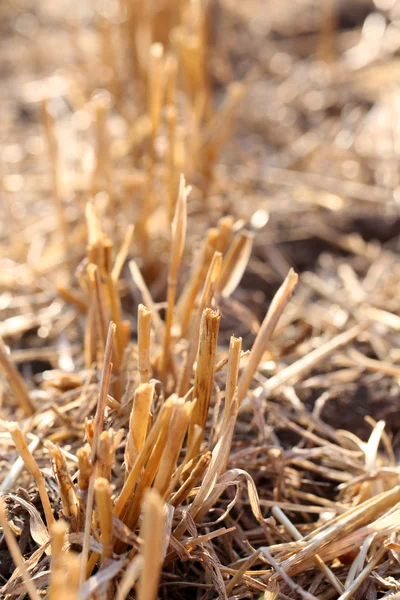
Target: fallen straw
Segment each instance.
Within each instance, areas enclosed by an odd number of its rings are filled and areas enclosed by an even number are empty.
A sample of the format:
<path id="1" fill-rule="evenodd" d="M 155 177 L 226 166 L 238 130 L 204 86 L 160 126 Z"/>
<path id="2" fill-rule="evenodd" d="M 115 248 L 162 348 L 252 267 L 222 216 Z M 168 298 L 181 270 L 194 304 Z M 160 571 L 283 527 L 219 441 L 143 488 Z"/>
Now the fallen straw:
<path id="1" fill-rule="evenodd" d="M 314 557 L 315 564 L 338 593 L 342 594 L 344 590 L 343 584 L 340 582 L 334 574 L 319 556 L 317 553 Z M 271 511 L 274 517 L 284 526 L 286 530 L 290 533 L 294 540 L 302 540 L 303 536 L 301 534 L 278 506 L 274 506 Z"/>

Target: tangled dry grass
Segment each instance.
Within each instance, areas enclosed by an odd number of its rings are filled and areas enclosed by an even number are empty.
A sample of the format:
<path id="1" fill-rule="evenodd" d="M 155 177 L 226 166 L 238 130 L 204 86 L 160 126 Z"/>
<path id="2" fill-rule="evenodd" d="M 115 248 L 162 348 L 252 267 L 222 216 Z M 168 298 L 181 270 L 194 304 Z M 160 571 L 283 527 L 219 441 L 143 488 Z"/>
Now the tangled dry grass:
<path id="1" fill-rule="evenodd" d="M 354 599 L 400 598 L 399 361 L 400 304 L 398 126 L 398 66 L 400 2 L 393 0 L 334 2 L 251 0 L 108 1 L 76 4 L 42 1 L 2 3 L 0 54 L 1 101 L 0 346 L 1 394 L 0 420 L 1 498 L 0 574 L 3 598 L 67 600 L 153 600 L 157 598 Z"/>

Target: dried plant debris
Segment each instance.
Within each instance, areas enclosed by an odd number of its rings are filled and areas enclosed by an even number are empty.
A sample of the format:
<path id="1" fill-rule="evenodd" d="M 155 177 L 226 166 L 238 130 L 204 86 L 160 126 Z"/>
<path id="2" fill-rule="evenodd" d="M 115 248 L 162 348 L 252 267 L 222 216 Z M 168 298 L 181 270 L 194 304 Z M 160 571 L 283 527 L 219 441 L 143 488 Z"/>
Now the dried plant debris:
<path id="1" fill-rule="evenodd" d="M 400 450 L 400 304 L 398 128 L 399 0 L 311 1 L 235 0 L 124 1 L 87 2 L 79 6 L 35 0 L 0 4 L 1 195 L 0 250 L 0 597 L 66 600 L 247 599 L 394 599 L 399 597 Z"/>

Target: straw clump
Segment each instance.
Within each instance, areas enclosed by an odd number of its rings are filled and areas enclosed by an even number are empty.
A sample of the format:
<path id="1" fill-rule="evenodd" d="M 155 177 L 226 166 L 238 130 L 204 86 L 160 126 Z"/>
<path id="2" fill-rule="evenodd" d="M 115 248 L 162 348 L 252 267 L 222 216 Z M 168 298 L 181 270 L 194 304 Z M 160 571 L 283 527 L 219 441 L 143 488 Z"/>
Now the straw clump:
<path id="1" fill-rule="evenodd" d="M 56 13 L 70 46 L 71 61 L 53 77 L 27 88 L 26 142 L 2 148 L 1 186 L 5 194 L 4 222 L 10 222 L 0 280 L 0 369 L 2 374 L 0 436 L 2 461 L 8 465 L 0 478 L 1 594 L 6 598 L 119 600 L 202 597 L 271 599 L 280 598 L 395 598 L 398 594 L 400 487 L 394 405 L 354 423 L 358 414 L 367 414 L 372 396 L 380 403 L 397 397 L 400 317 L 397 289 L 400 265 L 391 247 L 350 232 L 347 220 L 338 234 L 327 213 L 339 221 L 361 205 L 380 214 L 390 192 L 395 200 L 399 188 L 396 168 L 367 147 L 369 116 L 356 106 L 360 97 L 396 114 L 395 98 L 376 99 L 372 79 L 364 88 L 357 73 L 389 53 L 383 22 L 370 21 L 360 31 L 361 40 L 348 52 L 351 35 L 337 35 L 334 3 L 321 10 L 313 41 L 318 63 L 304 59 L 309 36 L 282 13 L 271 12 L 271 46 L 256 57 L 259 67 L 243 72 L 249 47 L 246 35 L 235 38 L 244 18 L 256 37 L 265 26 L 250 4 L 179 1 L 154 4 L 141 0 L 88 7 L 79 17 L 41 10 L 41 21 L 53 23 Z M 269 146 L 275 155 L 253 164 L 260 152 L 256 136 L 270 133 Z M 31 40 L 36 23 L 22 16 L 14 29 Z M 360 53 L 376 30 L 381 37 L 365 64 Z M 302 243 L 314 272 L 296 273 L 293 264 L 305 271 Z M 39 70 L 44 54 L 36 45 L 32 61 Z M 28 124 L 38 104 L 41 123 Z M 30 217 L 17 194 L 38 212 Z M 254 96 L 267 110 L 262 114 L 253 107 Z M 239 39 L 232 64 L 230 39 Z M 353 105 L 339 105 L 346 93 L 353 97 Z M 337 172 L 325 174 L 326 164 L 339 166 Z M 16 6 L 3 8 L 12 21 Z M 364 392 L 361 400 L 354 392 L 360 382 Z M 223 32 L 212 40 L 215 27 Z"/>

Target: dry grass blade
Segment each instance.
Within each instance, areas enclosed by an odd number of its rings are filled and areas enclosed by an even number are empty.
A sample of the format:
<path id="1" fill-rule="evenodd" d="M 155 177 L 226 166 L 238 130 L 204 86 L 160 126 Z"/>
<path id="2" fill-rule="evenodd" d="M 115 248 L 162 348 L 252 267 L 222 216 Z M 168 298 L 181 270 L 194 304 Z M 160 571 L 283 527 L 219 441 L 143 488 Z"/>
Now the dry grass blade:
<path id="1" fill-rule="evenodd" d="M 165 445 L 154 484 L 154 489 L 158 491 L 161 497 L 164 498 L 168 490 L 172 475 L 176 467 L 177 461 L 180 453 L 187 428 L 193 409 L 193 403 L 185 403 L 183 399 L 176 399 L 173 403 L 173 414 L 167 441 Z"/>
<path id="2" fill-rule="evenodd" d="M 2 499 L 0 497 L 0 521 L 7 544 L 15 565 L 17 566 L 21 574 L 27 591 L 31 600 L 40 600 L 39 594 L 34 585 L 26 568 L 24 560 L 14 535 L 8 524 L 5 507 Z"/>
<path id="3" fill-rule="evenodd" d="M 205 280 L 209 268 L 215 252 L 218 239 L 218 230 L 212 227 L 207 233 L 203 246 L 195 257 L 191 274 L 182 292 L 178 302 L 177 309 L 181 320 L 182 336 L 186 337 L 196 298 Z"/>
<path id="4" fill-rule="evenodd" d="M 152 316 L 152 320 L 157 337 L 159 343 L 162 343 L 165 335 L 165 326 L 159 315 L 158 311 L 155 307 L 152 297 L 148 289 L 141 273 L 135 261 L 129 261 L 129 267 L 133 281 L 139 289 L 142 295 L 144 303 L 151 311 Z"/>
<path id="5" fill-rule="evenodd" d="M 276 375 L 270 378 L 267 384 L 267 388 L 268 392 L 272 392 L 287 382 L 292 380 L 298 376 L 307 372 L 321 360 L 330 354 L 333 350 L 346 344 L 357 337 L 363 329 L 363 325 L 356 325 L 349 330 L 339 334 L 324 344 L 307 354 L 296 362 L 285 368 Z"/>
<path id="6" fill-rule="evenodd" d="M 6 348 L 0 337 L 0 367 L 7 379 L 13 391 L 18 402 L 26 416 L 30 416 L 34 413 L 35 408 L 29 396 L 29 393 L 21 376 L 10 359 Z"/>
<path id="7" fill-rule="evenodd" d="M 338 593 L 340 594 L 344 591 L 344 587 L 338 579 L 317 554 L 316 554 L 314 558 L 314 562 L 319 569 L 324 575 Z M 273 515 L 285 528 L 291 535 L 295 540 L 301 540 L 304 538 L 283 512 L 280 508 L 275 506 L 271 511 Z"/>
<path id="8" fill-rule="evenodd" d="M 297 275 L 292 269 L 275 295 L 262 324 L 252 347 L 251 354 L 248 362 L 244 369 L 239 381 L 238 390 L 238 402 L 242 402 L 249 388 L 257 368 L 262 358 L 262 356 L 286 305 L 289 301 L 298 280 Z"/>
<path id="9" fill-rule="evenodd" d="M 45 514 L 47 525 L 49 528 L 54 522 L 54 518 L 43 475 L 34 458 L 29 450 L 28 446 L 22 432 L 17 423 L 9 423 L 8 428 L 13 439 L 15 445 L 26 467 L 34 478 L 37 485 L 43 507 Z"/>
<path id="10" fill-rule="evenodd" d="M 229 297 L 237 287 L 246 269 L 251 253 L 254 235 L 248 232 L 241 232 L 235 238 L 227 252 L 222 264 L 220 277 L 218 281 L 218 289 L 224 297 Z"/>

